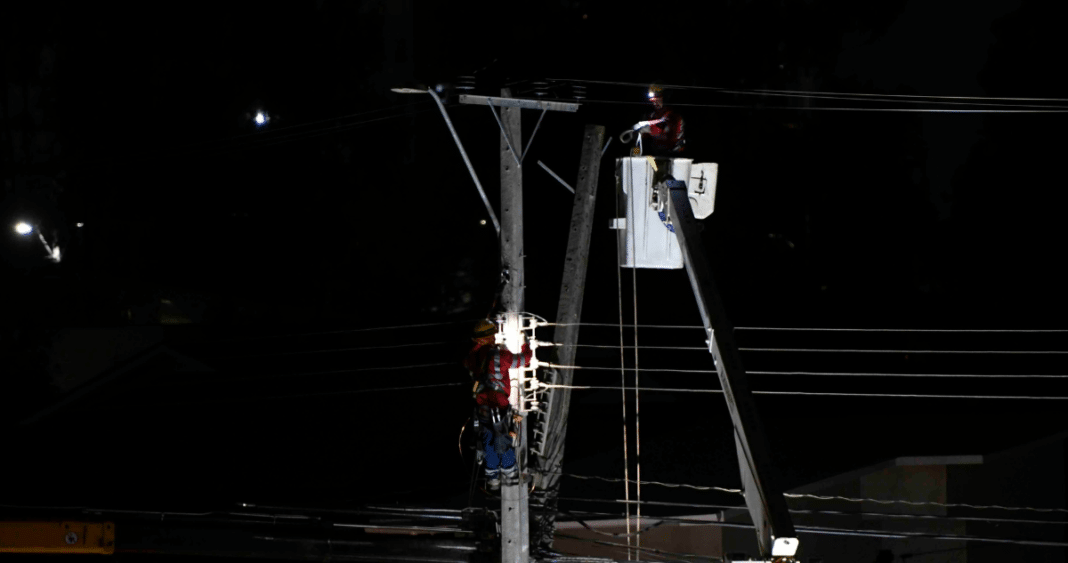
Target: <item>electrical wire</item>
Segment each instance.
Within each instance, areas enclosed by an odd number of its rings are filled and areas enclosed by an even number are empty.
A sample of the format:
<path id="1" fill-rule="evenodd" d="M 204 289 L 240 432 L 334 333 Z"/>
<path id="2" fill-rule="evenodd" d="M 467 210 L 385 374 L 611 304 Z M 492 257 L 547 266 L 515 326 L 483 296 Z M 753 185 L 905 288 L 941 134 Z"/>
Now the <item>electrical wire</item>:
<path id="1" fill-rule="evenodd" d="M 735 327 L 734 330 L 792 331 L 829 332 L 896 332 L 919 333 L 1068 333 L 1066 329 L 901 329 L 879 328 L 812 328 L 790 327 Z M 693 328 L 702 328 L 696 326 Z"/>
<path id="2" fill-rule="evenodd" d="M 1037 378 L 1060 379 L 1068 378 L 1068 375 L 1052 374 L 940 374 L 936 373 L 928 374 L 849 372 L 782 371 L 766 371 L 755 370 L 746 372 L 747 375 L 795 375 L 818 376 L 846 376 L 869 377 L 904 377 L 927 378 L 960 378 L 1025 379 Z M 644 372 L 703 374 L 716 374 L 716 370 L 685 369 L 677 368 L 640 368 Z M 598 366 L 566 366 L 572 369 L 580 369 L 598 371 L 613 371 L 617 368 Z M 542 363 L 551 367 L 560 367 L 554 364 Z"/>
<path id="3" fill-rule="evenodd" d="M 1068 108 L 1062 109 L 949 109 L 927 108 L 875 108 L 841 107 L 797 106 L 762 106 L 756 105 L 722 104 L 672 103 L 672 107 L 710 108 L 731 109 L 766 110 L 811 111 L 843 111 L 889 113 L 940 113 L 973 114 L 1057 114 L 1068 113 Z M 649 105 L 646 101 L 599 100 L 586 98 L 582 103 L 593 103 L 635 105 Z M 565 102 L 570 100 L 562 99 L 548 99 L 545 101 L 554 101 Z"/>
<path id="4" fill-rule="evenodd" d="M 980 505 L 964 503 L 942 503 L 934 501 L 913 501 L 894 499 L 889 500 L 883 499 L 861 498 L 832 495 L 820 495 L 805 493 L 782 493 L 787 498 L 808 499 L 826 501 L 840 501 L 889 505 L 919 506 L 945 508 L 967 508 L 979 510 L 995 510 L 1020 511 L 1046 513 L 1068 513 L 1068 509 L 1055 507 L 1051 508 L 1033 507 L 1026 506 Z M 742 495 L 745 493 L 740 489 L 732 489 L 720 487 L 708 487 L 686 484 L 665 483 L 650 481 L 648 484 L 677 488 L 683 487 L 698 490 L 724 492 Z M 565 473 L 560 475 L 581 479 L 614 482 L 619 479 L 588 476 L 582 476 Z M 671 505 L 704 508 L 723 508 L 723 505 L 691 504 L 676 504 Z M 613 500 L 597 500 L 597 502 L 635 502 L 627 500 L 611 499 Z M 729 509 L 748 509 L 744 506 L 725 508 Z M 1068 522 L 1051 522 L 1053 523 L 1068 524 Z"/>
<path id="5" fill-rule="evenodd" d="M 844 92 L 820 92 L 819 94 L 875 97 L 907 99 L 912 98 L 952 99 L 957 100 L 987 100 L 1010 101 L 1042 101 L 1068 103 L 1068 98 L 999 97 L 971 96 L 941 96 L 902 94 L 850 93 Z M 681 90 L 686 89 L 721 91 L 732 90 L 742 92 L 777 93 L 793 93 L 816 94 L 812 92 L 799 90 L 753 89 L 731 89 L 720 87 L 688 85 L 663 85 L 664 88 Z M 610 85 L 631 86 L 644 88 L 648 87 L 648 83 L 637 83 L 629 82 L 555 78 L 547 78 L 548 81 Z"/>
<path id="6" fill-rule="evenodd" d="M 279 335 L 265 335 L 246 338 L 217 340 L 220 342 L 240 342 L 261 340 L 273 338 L 287 338 L 336 334 L 340 334 L 370 332 L 388 330 L 396 330 L 414 328 L 420 328 L 444 326 L 459 324 L 468 324 L 476 322 L 481 319 L 463 320 L 390 326 L 372 327 L 334 330 L 330 331 L 321 331 L 302 333 L 294 333 Z"/>
<path id="7" fill-rule="evenodd" d="M 396 111 L 398 106 L 392 106 L 299 124 L 228 137 L 194 142 L 188 144 L 144 151 L 123 158 L 124 162 L 133 159 L 138 160 L 165 152 L 168 156 L 176 152 L 186 151 L 181 156 L 222 149 L 227 150 L 241 147 L 241 145 L 210 147 L 204 145 L 239 142 L 245 144 L 286 139 L 307 133 L 322 132 L 332 132 L 383 120 L 412 115 L 433 110 L 434 108 L 412 112 L 406 110 L 418 105 L 429 104 L 429 100 L 401 107 L 404 112 L 380 118 L 344 123 L 338 123 L 347 119 L 389 111 Z M 278 132 L 289 131 L 327 122 L 334 122 L 335 125 L 279 135 Z M 98 159 L 90 161 L 74 162 L 73 165 L 92 165 L 113 163 L 119 159 Z"/>
<path id="8" fill-rule="evenodd" d="M 310 354 L 341 352 L 392 349 L 427 346 L 435 346 L 453 344 L 458 344 L 454 341 L 438 341 L 436 342 L 423 342 L 407 343 L 391 345 L 385 345 L 354 347 L 339 348 L 312 350 L 305 350 L 281 352 L 253 354 L 234 356 L 228 356 L 212 358 L 216 360 L 223 360 L 244 359 L 262 357 L 273 357 Z"/>
<path id="9" fill-rule="evenodd" d="M 254 144 L 241 145 L 217 149 L 215 156 L 220 156 L 226 151 L 248 149 L 253 148 L 257 149 L 280 144 L 333 134 L 339 132 L 357 128 L 373 123 L 391 119 L 401 118 L 424 113 L 433 112 L 432 108 L 404 114 L 401 114 L 330 127 L 321 128 L 311 132 L 290 135 L 276 140 L 272 139 L 265 139 L 261 142 Z"/>
<path id="10" fill-rule="evenodd" d="M 760 327 L 738 326 L 732 330 L 739 331 L 799 331 L 822 332 L 893 332 L 916 333 L 959 333 L 963 334 L 974 333 L 1068 333 L 1068 329 L 931 329 L 867 328 L 832 328 L 810 327 Z M 617 327 L 615 323 L 586 322 L 572 323 L 558 323 L 548 322 L 539 324 L 538 326 L 581 326 L 604 327 Z M 690 329 L 697 329 L 704 330 L 703 325 L 679 325 L 637 324 L 637 328 Z"/>
<path id="11" fill-rule="evenodd" d="M 1050 547 L 1068 547 L 1068 543 L 1044 540 L 1018 539 L 946 534 L 937 534 L 917 532 L 866 530 L 813 526 L 794 526 L 797 532 L 817 534 L 854 536 L 863 537 L 877 537 L 889 539 L 906 539 L 921 538 L 950 541 L 967 541 Z M 754 528 L 754 524 L 714 521 L 698 521 L 702 524 L 719 527 Z M 589 538 L 559 534 L 559 537 L 609 545 L 623 545 Z"/>
<path id="12" fill-rule="evenodd" d="M 654 481 L 642 481 L 641 484 L 661 486 L 669 488 L 686 488 L 701 491 L 714 491 L 741 494 L 744 492 L 740 489 L 733 489 L 710 486 L 702 486 L 687 484 L 666 483 Z M 564 473 L 559 473 L 560 475 L 583 480 L 598 480 L 606 482 L 621 482 L 625 479 L 599 477 L 601 476 L 587 476 Z"/>
<path id="13" fill-rule="evenodd" d="M 961 395 L 931 394 L 903 394 L 836 392 L 777 391 L 751 390 L 751 395 L 809 396 L 846 397 L 889 398 L 919 398 L 942 399 L 986 399 L 1009 400 L 1068 400 L 1068 397 L 1051 396 Z M 723 393 L 723 389 L 698 389 L 643 387 L 641 391 L 654 392 L 667 392 L 717 394 Z M 555 384 L 542 384 L 541 386 L 547 388 L 562 388 L 592 390 L 614 390 L 614 387 L 586 385 L 582 386 Z"/>
<path id="14" fill-rule="evenodd" d="M 950 521 L 970 521 L 992 523 L 1030 524 L 1041 525 L 1056 525 L 1063 526 L 1068 525 L 1068 521 L 1003 518 L 984 516 L 950 516 L 926 514 L 894 513 L 870 512 L 866 511 L 852 512 L 833 510 L 805 509 L 787 509 L 792 514 L 844 516 L 861 517 L 879 517 L 905 519 L 916 519 Z M 704 519 L 655 516 L 648 519 L 700 524 L 709 522 Z M 621 516 L 617 513 L 592 512 L 580 511 L 566 511 L 568 516 L 574 513 L 603 516 L 616 517 Z M 735 510 L 748 510 L 747 506 L 740 506 Z"/>
<path id="15" fill-rule="evenodd" d="M 751 348 L 739 347 L 739 351 L 760 352 L 809 352 L 856 353 L 890 353 L 913 354 L 1033 354 L 1037 355 L 1046 354 L 1058 355 L 1063 354 L 1068 354 L 1068 351 L 1057 351 L 1043 350 L 1039 351 L 1023 350 L 901 350 L 879 349 L 821 349 L 791 348 Z"/>
<path id="16" fill-rule="evenodd" d="M 340 390 L 336 391 L 285 395 L 213 399 L 200 401 L 172 403 L 176 406 L 189 405 L 197 405 L 209 403 L 223 403 L 280 400 L 288 400 L 304 398 L 359 394 L 392 391 L 406 391 L 459 386 L 466 384 L 458 382 L 451 383 L 431 384 L 426 385 L 387 387 L 352 390 Z"/>
<path id="17" fill-rule="evenodd" d="M 798 371 L 746 371 L 746 375 L 794 375 L 817 376 L 847 376 L 870 377 L 902 377 L 925 378 L 980 378 L 1003 379 L 1020 379 L 1037 378 L 1060 379 L 1068 378 L 1068 375 L 1024 374 L 920 374 L 886 373 L 842 372 L 820 372 Z M 715 373 L 713 370 L 707 373 Z"/>

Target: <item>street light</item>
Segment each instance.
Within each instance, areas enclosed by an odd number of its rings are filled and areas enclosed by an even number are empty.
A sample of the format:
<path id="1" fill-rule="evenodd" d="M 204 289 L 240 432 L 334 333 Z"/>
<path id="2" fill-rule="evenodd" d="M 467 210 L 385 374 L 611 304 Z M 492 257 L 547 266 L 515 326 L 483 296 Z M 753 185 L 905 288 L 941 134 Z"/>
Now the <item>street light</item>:
<path id="1" fill-rule="evenodd" d="M 60 263 L 62 255 L 60 247 L 58 245 L 54 246 L 48 244 L 42 233 L 38 230 L 38 237 L 45 249 L 46 250 L 48 259 L 55 263 Z M 19 221 L 14 227 L 16 232 L 21 235 L 26 236 L 34 231 L 34 226 L 28 223 Z"/>

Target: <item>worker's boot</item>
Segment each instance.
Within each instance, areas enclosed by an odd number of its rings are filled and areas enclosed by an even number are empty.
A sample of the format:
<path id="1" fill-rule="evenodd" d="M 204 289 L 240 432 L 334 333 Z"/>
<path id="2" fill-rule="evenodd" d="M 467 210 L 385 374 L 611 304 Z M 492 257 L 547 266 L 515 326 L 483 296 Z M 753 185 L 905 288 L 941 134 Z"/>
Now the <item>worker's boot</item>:
<path id="1" fill-rule="evenodd" d="M 502 478 L 506 484 L 513 485 L 518 484 L 518 465 L 514 465 L 509 468 L 502 468 L 500 471 Z"/>

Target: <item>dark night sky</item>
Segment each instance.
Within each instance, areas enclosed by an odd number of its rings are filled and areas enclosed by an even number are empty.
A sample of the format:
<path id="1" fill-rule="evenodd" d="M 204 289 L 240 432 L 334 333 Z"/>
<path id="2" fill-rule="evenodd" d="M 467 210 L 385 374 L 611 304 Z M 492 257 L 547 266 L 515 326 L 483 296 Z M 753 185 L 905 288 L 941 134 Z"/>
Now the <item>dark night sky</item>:
<path id="1" fill-rule="evenodd" d="M 30 213 L 68 250 L 60 267 L 45 264 L 36 246 L 9 232 L 3 238 L 5 353 L 21 353 L 28 336 L 65 327 L 151 325 L 159 298 L 173 299 L 205 334 L 229 336 L 472 319 L 488 310 L 496 284 L 497 243 L 471 180 L 437 110 L 425 97 L 392 94 L 391 85 L 444 82 L 474 71 L 486 93 L 512 79 L 556 78 L 732 88 L 942 96 L 1063 98 L 1061 15 L 1037 2 L 893 2 L 870 6 L 846 2 L 718 2 L 701 14 L 684 2 L 447 3 L 389 0 L 346 3 L 321 0 L 278 7 L 247 3 L 102 8 L 82 3 L 46 3 L 2 19 L 6 87 L 1 96 L 5 224 Z M 800 99 L 668 89 L 688 128 L 691 159 L 720 163 L 718 204 L 703 233 L 731 321 L 737 326 L 975 328 L 1063 328 L 1068 305 L 1064 267 L 1063 115 L 800 111 Z M 123 409 L 103 414 L 120 427 L 159 427 L 156 440 L 131 430 L 116 440 L 176 481 L 164 499 L 195 490 L 216 502 L 271 493 L 287 499 L 337 498 L 460 499 L 468 469 L 455 458 L 455 436 L 466 414 L 462 390 L 449 395 L 354 396 L 172 410 L 137 425 Z M 900 454 L 981 453 L 1064 429 L 1060 419 L 1030 404 L 769 399 L 758 401 L 790 486 Z M 570 182 L 576 178 L 582 126 L 597 122 L 615 136 L 643 115 L 642 86 L 592 85 L 579 113 L 547 115 L 525 162 L 528 310 L 550 318 L 555 313 L 571 196 L 533 163 L 540 159 Z M 725 409 L 704 412 L 706 397 L 643 397 L 643 434 L 658 436 L 648 470 L 662 479 L 732 485 L 738 479 Z M 748 368 L 881 371 L 920 370 L 1064 373 L 1063 362 L 974 357 L 931 360 L 745 357 Z M 570 462 L 575 473 L 616 474 L 620 461 L 618 394 L 577 394 Z M 906 347 L 1063 349 L 1053 337 L 806 336 L 742 333 L 742 346 Z M 604 158 L 584 320 L 619 320 L 611 237 L 613 159 L 624 151 L 617 138 Z M 683 272 L 639 271 L 639 322 L 695 325 L 699 319 Z M 451 105 L 449 111 L 494 205 L 498 199 L 497 125 L 483 107 Z M 288 340 L 279 348 L 303 350 L 417 340 L 462 342 L 462 326 L 403 333 Z M 962 387 L 909 380 L 851 382 L 853 392 L 954 392 Z M 15 398 L 40 387 L 42 356 L 25 356 L 7 377 Z M 463 380 L 461 370 L 375 376 L 367 386 Z M 756 388 L 837 390 L 841 380 L 760 380 Z M 922 108 L 932 104 L 821 100 L 813 107 Z M 707 360 L 644 352 L 646 365 L 706 367 Z M 331 384 L 304 379 L 261 394 L 329 391 Z M 120 456 L 100 474 L 142 476 L 145 467 Z M 337 358 L 284 367 L 311 371 L 373 360 Z M 1052 393 L 1000 382 L 982 386 L 985 392 Z M 383 365 L 431 360 L 431 352 L 374 359 Z M 618 344 L 618 332 L 583 330 L 588 342 Z M 613 365 L 611 350 L 578 358 L 590 365 Z M 262 107 L 273 119 L 257 132 L 247 116 Z M 644 342 L 701 344 L 656 332 Z M 231 350 L 208 337 L 188 350 Z M 239 353 L 264 353 L 274 344 L 238 345 Z M 631 299 L 630 271 L 624 271 L 624 303 Z M 262 361 L 241 366 L 250 373 L 272 367 Z M 666 378 L 643 380 L 645 385 L 681 385 Z M 528 136 L 537 114 L 527 112 L 523 128 Z M 436 358 L 456 359 L 461 343 Z M 210 398 L 217 387 L 206 384 L 196 391 Z M 253 392 L 238 384 L 227 397 Z"/>

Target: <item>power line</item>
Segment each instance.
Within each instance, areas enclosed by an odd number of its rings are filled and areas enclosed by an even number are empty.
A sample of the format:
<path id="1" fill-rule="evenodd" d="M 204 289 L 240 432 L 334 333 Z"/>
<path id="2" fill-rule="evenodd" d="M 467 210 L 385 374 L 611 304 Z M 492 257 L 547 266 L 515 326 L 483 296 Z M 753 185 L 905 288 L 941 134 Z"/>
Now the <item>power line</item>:
<path id="1" fill-rule="evenodd" d="M 458 382 L 412 386 L 405 386 L 350 390 L 344 390 L 325 392 L 268 396 L 232 398 L 227 398 L 199 401 L 174 403 L 175 406 L 190 405 L 197 405 L 209 403 L 223 403 L 276 400 L 288 400 L 304 398 L 368 393 L 394 391 L 405 391 L 460 386 L 466 384 Z"/>
<path id="2" fill-rule="evenodd" d="M 204 145 L 220 144 L 230 142 L 244 143 L 249 142 L 254 143 L 277 140 L 320 131 L 326 131 L 330 132 L 387 119 L 422 113 L 429 110 L 421 110 L 409 113 L 406 109 L 429 102 L 423 101 L 404 106 L 404 112 L 381 118 L 345 123 L 338 123 L 349 118 L 368 115 L 385 111 L 396 111 L 399 106 L 389 106 L 366 111 L 279 128 L 274 128 L 259 132 L 247 133 L 229 137 L 194 142 L 185 145 L 162 147 L 123 157 L 123 161 L 156 155 L 162 152 L 184 151 L 186 155 L 221 149 L 226 150 L 234 148 L 241 148 L 241 146 L 223 147 L 213 147 Z M 288 133 L 278 136 L 279 132 L 302 128 L 326 122 L 335 122 L 333 126 Z M 111 163 L 120 159 L 99 159 L 91 161 L 75 162 L 74 165 L 90 165 Z"/>
<path id="3" fill-rule="evenodd" d="M 1068 509 L 1060 508 L 1019 507 L 996 505 L 978 505 L 963 503 L 942 503 L 931 501 L 886 500 L 866 498 L 858 498 L 830 495 L 819 495 L 803 493 L 783 493 L 787 498 L 806 498 L 818 500 L 838 500 L 850 502 L 864 502 L 888 505 L 897 504 L 912 506 L 931 506 L 948 508 L 994 509 L 1012 511 L 1024 511 L 1050 513 L 1068 513 Z"/>
<path id="4" fill-rule="evenodd" d="M 783 493 L 786 498 L 805 498 L 819 500 L 839 500 L 853 502 L 882 504 L 886 505 L 899 504 L 911 506 L 930 506 L 942 508 L 957 508 L 990 509 L 1052 513 L 1057 512 L 1068 513 L 1068 509 L 1060 508 L 1014 507 L 995 505 L 979 505 L 960 503 L 942 503 L 934 501 L 921 501 L 893 500 L 816 495 L 805 493 Z M 700 491 L 708 491 L 723 492 L 742 495 L 744 490 L 720 487 L 650 481 L 642 481 L 643 484 L 654 485 L 671 488 L 687 488 Z M 624 479 L 595 476 L 586 476 L 560 472 L 559 475 L 585 480 L 598 480 L 608 482 L 622 482 Z M 1027 521 L 1030 522 L 1064 524 L 1068 525 L 1068 521 Z M 693 505 L 699 507 L 717 507 L 720 505 Z M 832 511 L 827 513 L 854 514 L 863 514 Z M 882 515 L 891 515 L 887 513 L 871 513 Z M 746 509 L 745 505 L 737 508 Z"/>
<path id="5" fill-rule="evenodd" d="M 881 328 L 813 328 L 791 327 L 735 327 L 734 330 L 793 331 L 832 332 L 897 332 L 920 333 L 1068 333 L 1066 329 L 944 329 L 903 329 Z"/>
<path id="6" fill-rule="evenodd" d="M 767 348 L 739 347 L 738 351 L 759 352 L 824 352 L 847 353 L 913 353 L 917 354 L 924 353 L 967 354 L 1068 354 L 1068 351 L 984 350 L 900 350 L 878 349 L 840 349 L 818 348 L 814 349 L 794 348 Z M 674 346 L 644 345 L 640 348 L 649 349 L 674 350 L 688 350 L 708 352 L 708 348 L 700 346 Z M 618 347 L 614 345 L 586 344 L 575 344 L 571 346 L 582 348 L 613 349 Z M 555 343 L 538 343 L 543 346 L 559 346 Z M 621 347 L 629 349 L 636 346 L 626 345 Z"/>
<path id="7" fill-rule="evenodd" d="M 1043 525 L 1056 525 L 1061 526 L 1068 525 L 1068 521 L 1045 520 L 969 516 L 949 516 L 926 514 L 894 513 L 870 512 L 866 511 L 852 512 L 833 510 L 807 509 L 789 509 L 788 511 L 793 514 L 844 516 L 879 517 L 905 519 L 916 519 L 950 521 L 969 521 L 994 523 L 1030 524 Z M 645 517 L 651 520 L 676 521 L 683 523 L 707 523 L 708 520 L 691 518 L 665 517 Z M 574 513 L 580 513 L 592 515 L 617 517 L 622 515 L 615 513 L 576 511 L 567 511 L 561 515 L 570 516 Z M 747 510 L 746 506 L 739 506 L 735 510 Z"/>
<path id="8" fill-rule="evenodd" d="M 478 321 L 480 319 L 472 319 L 468 320 L 463 320 L 427 323 L 373 327 L 334 330 L 330 331 L 322 331 L 303 333 L 294 333 L 279 335 L 266 335 L 235 339 L 230 339 L 218 340 L 218 342 L 239 342 L 261 340 L 275 338 L 288 338 L 323 335 L 369 332 L 388 330 L 397 330 L 413 328 L 419 328 L 445 326 L 459 324 L 470 324 Z"/>
<path id="9" fill-rule="evenodd" d="M 1015 374 L 921 374 L 887 373 L 839 372 L 780 371 L 746 371 L 746 375 L 795 375 L 818 376 L 846 376 L 869 377 L 903 377 L 926 378 L 976 378 L 1009 379 L 1043 378 L 1058 379 L 1068 378 L 1068 375 Z M 708 373 L 715 373 L 713 370 Z"/>
<path id="10" fill-rule="evenodd" d="M 640 484 L 661 486 L 669 488 L 686 488 L 701 491 L 714 491 L 741 494 L 744 492 L 740 489 L 733 489 L 711 486 L 702 486 L 687 484 L 682 484 L 666 483 L 654 481 L 640 481 Z M 609 478 L 597 476 L 587 476 L 564 473 L 559 473 L 560 475 L 583 480 L 598 480 L 606 482 L 621 482 L 628 481 L 634 483 L 639 483 L 639 481 L 621 479 L 617 478 Z"/>
<path id="11" fill-rule="evenodd" d="M 246 377 L 227 379 L 225 382 L 257 381 L 298 376 L 332 375 L 380 371 L 389 371 L 424 368 L 452 366 L 457 366 L 458 364 L 451 362 L 437 362 L 435 363 L 414 364 L 398 366 L 384 366 L 335 370 L 327 370 L 323 371 L 290 373 L 270 374 Z"/>
<path id="12" fill-rule="evenodd" d="M 905 394 L 837 392 L 776 391 L 766 391 L 754 390 L 750 392 L 755 395 L 812 396 L 841 397 L 894 398 L 963 399 L 1029 400 L 1068 400 L 1068 397 L 1052 396 L 966 395 L 927 394 Z M 650 392 L 665 392 L 715 394 L 723 394 L 723 389 L 701 389 L 642 387 L 640 390 Z M 615 390 L 615 387 L 585 385 L 581 386 L 554 384 L 542 384 L 539 386 L 547 388 L 562 388 L 592 390 Z M 566 368 L 576 369 L 576 366 L 562 366 Z"/>
<path id="13" fill-rule="evenodd" d="M 389 345 L 384 345 L 340 348 L 313 350 L 306 350 L 244 355 L 219 357 L 213 359 L 221 360 L 243 359 L 261 357 L 272 357 L 296 355 L 341 352 L 375 350 L 406 348 L 411 347 L 432 346 L 452 344 L 457 344 L 453 341 L 439 341 L 437 342 L 420 342 Z"/>
<path id="14" fill-rule="evenodd" d="M 922 98 L 968 100 L 1030 101 L 1044 101 L 1068 103 L 1068 98 L 1040 98 L 1006 97 L 954 96 L 943 96 L 896 94 L 857 93 L 839 92 L 820 92 L 816 94 L 896 98 L 904 99 L 915 98 Z M 743 89 L 731 89 L 719 87 L 688 85 L 663 85 L 663 87 L 673 89 L 685 89 L 723 91 L 754 92 L 765 93 L 795 93 L 814 94 L 813 92 L 797 90 L 753 89 L 749 90 Z M 643 83 L 573 79 L 560 79 L 548 78 L 549 81 L 568 82 L 575 82 L 593 84 L 631 86 L 646 88 L 649 83 Z"/>
<path id="15" fill-rule="evenodd" d="M 202 152 L 216 151 L 216 156 L 226 151 L 231 150 L 251 149 L 260 148 L 327 135 L 360 127 L 373 123 L 390 119 L 395 119 L 435 111 L 431 108 L 408 113 L 400 114 L 329 127 L 318 128 L 312 131 L 292 134 L 276 139 L 262 139 L 264 141 L 231 147 L 224 147 L 217 149 L 208 149 Z"/>
<path id="16" fill-rule="evenodd" d="M 1068 113 L 1068 108 L 1062 109 L 948 109 L 926 108 L 874 108 L 840 107 L 796 106 L 759 106 L 732 104 L 715 104 L 673 103 L 673 107 L 717 108 L 724 109 L 773 110 L 808 111 L 843 111 L 893 113 L 919 113 L 998 114 L 1033 114 Z M 648 101 L 635 101 L 601 100 L 586 98 L 582 103 L 594 103 L 636 105 L 648 105 Z M 564 99 L 553 99 L 549 101 L 569 101 Z"/>
<path id="17" fill-rule="evenodd" d="M 865 530 L 811 526 L 794 526 L 797 532 L 832 535 L 843 535 L 865 537 L 877 537 L 891 539 L 904 539 L 921 538 L 951 541 L 968 541 L 1049 547 L 1068 547 L 1068 543 L 1044 540 L 1017 539 L 931 533 L 895 531 Z M 702 520 L 697 522 L 705 525 L 721 527 L 754 528 L 753 524 Z M 570 535 L 560 534 L 560 537 L 609 545 L 624 545 Z M 697 557 L 708 558 L 708 556 L 698 556 Z M 631 548 L 635 549 L 649 549 L 647 548 Z"/>
<path id="18" fill-rule="evenodd" d="M 925 329 L 903 328 L 833 328 L 811 327 L 762 327 L 738 326 L 733 330 L 768 331 L 800 331 L 823 332 L 893 332 L 916 333 L 960 333 L 964 334 L 973 333 L 1068 333 L 1068 329 Z M 625 327 L 678 329 L 704 329 L 703 325 L 692 325 L 626 324 Z M 578 323 L 539 323 L 539 326 L 582 326 L 617 327 L 617 323 L 582 322 Z"/>
<path id="19" fill-rule="evenodd" d="M 846 376 L 869 377 L 904 377 L 927 378 L 967 378 L 1018 379 L 1039 378 L 1059 379 L 1068 378 L 1068 375 L 1048 374 L 923 374 L 889 373 L 849 372 L 784 371 L 764 371 L 755 370 L 746 372 L 747 375 L 795 375 L 818 376 Z M 676 373 L 697 374 L 716 374 L 715 370 L 688 369 L 674 368 L 640 368 L 644 372 Z M 614 371 L 618 368 L 598 366 L 573 366 L 570 368 L 598 371 Z M 551 367 L 560 367 L 552 364 L 547 364 Z"/>
<path id="20" fill-rule="evenodd" d="M 805 352 L 860 353 L 890 353 L 913 354 L 1039 354 L 1068 354 L 1068 351 L 1047 351 L 1011 350 L 901 350 L 879 349 L 833 349 L 779 348 L 744 348 L 737 348 L 741 351 L 760 352 Z"/>

